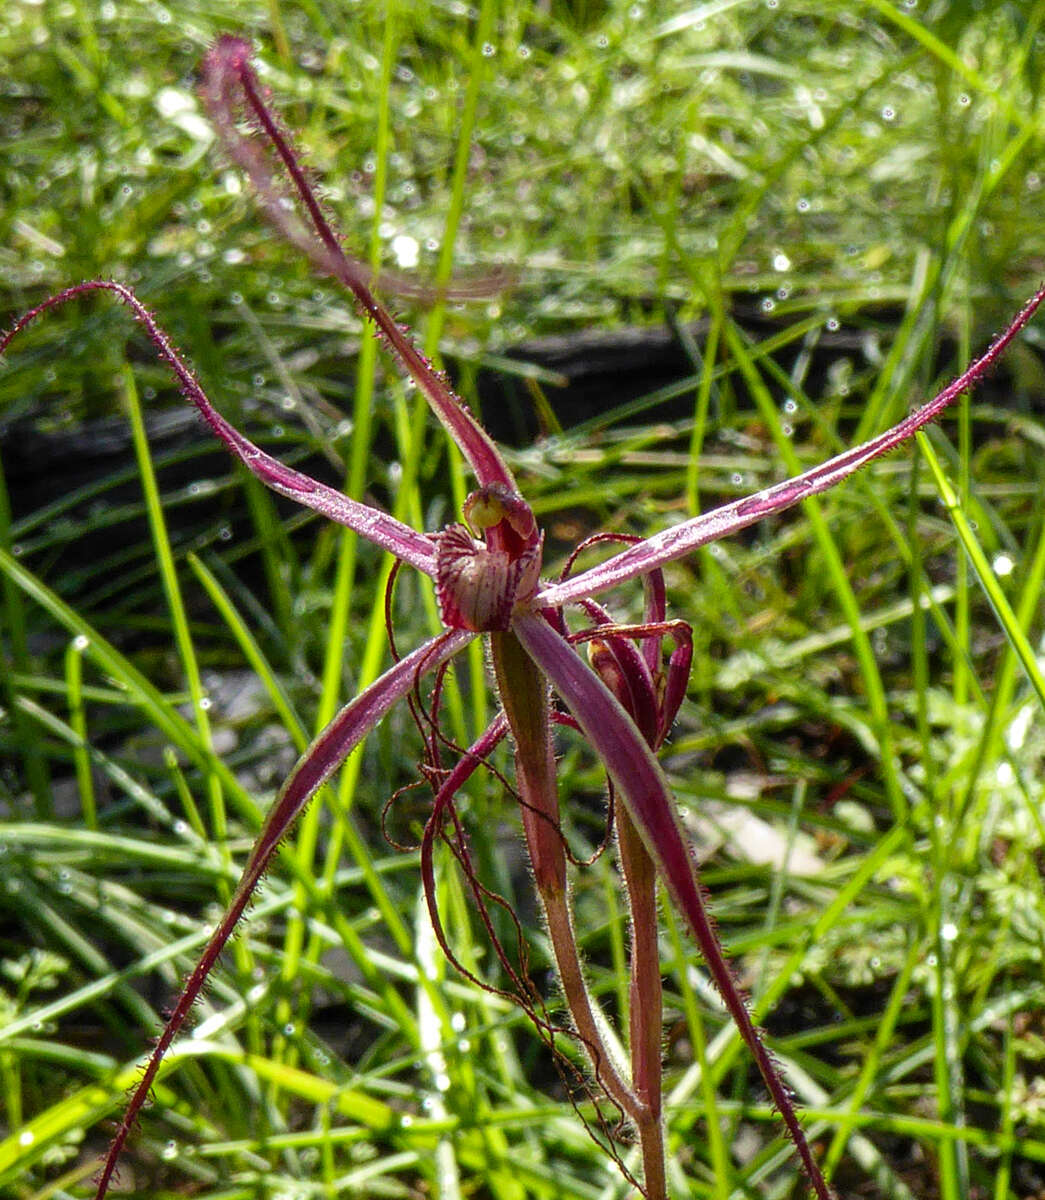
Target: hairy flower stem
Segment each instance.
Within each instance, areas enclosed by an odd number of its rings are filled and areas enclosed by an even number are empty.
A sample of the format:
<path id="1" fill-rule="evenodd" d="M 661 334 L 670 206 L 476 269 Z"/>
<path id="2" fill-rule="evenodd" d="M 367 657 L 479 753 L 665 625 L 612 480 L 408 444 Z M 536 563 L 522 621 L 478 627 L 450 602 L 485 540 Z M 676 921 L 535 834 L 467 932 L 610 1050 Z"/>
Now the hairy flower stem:
<path id="1" fill-rule="evenodd" d="M 538 893 L 543 907 L 560 983 L 575 1029 L 589 1057 L 597 1082 L 640 1131 L 650 1123 L 650 1110 L 623 1078 L 606 1045 L 591 1002 L 570 913 L 565 848 L 559 824 L 558 792 L 551 732 L 549 686 L 512 632 L 491 633 L 491 652 L 499 694 L 514 741 L 517 784 L 522 802 L 522 821 Z M 660 1200 L 666 1193 L 648 1189 L 649 1200 Z"/>
<path id="2" fill-rule="evenodd" d="M 649 1197 L 666 1194 L 665 1165 L 662 1120 L 662 1045 L 663 1011 L 659 948 L 655 866 L 622 801 L 615 797 L 615 819 L 620 860 L 631 912 L 630 1011 L 630 1049 L 633 1088 L 646 1113 L 645 1119 L 637 1122 L 644 1169 L 644 1179 Z"/>

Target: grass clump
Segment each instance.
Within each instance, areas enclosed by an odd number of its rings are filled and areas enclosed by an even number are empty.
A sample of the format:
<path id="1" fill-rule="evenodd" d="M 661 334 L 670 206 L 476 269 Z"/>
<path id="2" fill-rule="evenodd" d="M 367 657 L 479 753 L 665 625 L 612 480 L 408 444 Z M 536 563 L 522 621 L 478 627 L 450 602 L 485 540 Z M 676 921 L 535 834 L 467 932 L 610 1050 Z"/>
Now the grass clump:
<path id="1" fill-rule="evenodd" d="M 462 486 L 344 303 L 281 252 L 216 154 L 193 93 L 194 64 L 219 31 L 253 35 L 347 234 L 387 268 L 417 253 L 421 277 L 514 267 L 516 286 L 480 304 L 417 314 L 416 328 L 468 381 L 494 352 L 536 333 L 701 318 L 681 416 L 656 395 L 518 453 L 535 506 L 564 543 L 597 526 L 643 534 L 883 427 L 971 356 L 1040 272 L 1038 95 L 1042 6 L 922 14 L 883 3 L 809 6 L 505 5 L 476 13 L 360 5 L 350 24 L 333 7 L 182 5 L 178 8 L 14 6 L 0 18 L 0 51 L 15 65 L 5 95 L 4 310 L 14 313 L 67 281 L 108 273 L 134 282 L 235 415 L 290 459 L 327 458 L 328 477 L 438 528 Z M 706 873 L 721 928 L 844 1194 L 1006 1198 L 1039 1188 L 1044 1145 L 1036 1084 L 1041 1003 L 1040 706 L 1033 656 L 1042 634 L 1041 375 L 1032 330 L 997 388 L 980 394 L 913 459 L 896 457 L 815 508 L 671 568 L 672 607 L 695 617 L 695 680 L 666 764 L 708 850 Z M 382 666 L 379 557 L 315 523 L 293 518 L 182 426 L 151 450 L 134 435 L 99 475 L 67 458 L 58 489 L 34 491 L 10 450 L 128 408 L 133 423 L 175 402 L 167 382 L 123 321 L 99 304 L 54 319 L 5 366 L 1 415 L 10 500 L 0 506 L 3 577 L 3 1007 L 0 1068 L 8 1126 L 0 1146 L 0 1183 L 19 1195 L 87 1193 L 103 1115 L 118 1107 L 167 1002 L 227 896 L 259 813 L 318 720 Z M 576 1124 L 517 1012 L 449 977 L 425 937 L 414 864 L 382 841 L 376 812 L 414 774 L 409 722 L 387 724 L 285 856 L 213 986 L 195 1036 L 169 1058 L 127 1176 L 146 1195 L 191 1183 L 203 1194 L 351 1192 L 586 1196 L 622 1186 Z M 667 928 L 669 1139 L 678 1188 L 713 1197 L 786 1188 L 787 1153 L 700 970 Z M 625 1008 L 620 961 L 626 933 L 609 878 L 595 869 L 576 895 L 593 978 L 608 1007 Z M 502 892 L 524 903 L 510 815 L 496 785 L 475 788 L 469 820 L 476 854 Z M 563 743 L 578 844 L 595 839 L 601 783 L 582 746 Z M 459 953 L 482 971 L 488 952 L 449 876 Z M 424 636 L 426 603 L 407 591 L 398 616 Z M 459 700 L 459 737 L 484 715 Z"/>

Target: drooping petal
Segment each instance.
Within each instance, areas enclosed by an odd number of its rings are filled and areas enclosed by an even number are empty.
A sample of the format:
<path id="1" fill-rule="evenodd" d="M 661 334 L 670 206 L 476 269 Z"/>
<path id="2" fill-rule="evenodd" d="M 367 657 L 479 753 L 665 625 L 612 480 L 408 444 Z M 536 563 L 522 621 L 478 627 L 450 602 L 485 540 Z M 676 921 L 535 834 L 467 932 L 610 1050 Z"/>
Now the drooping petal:
<path id="1" fill-rule="evenodd" d="M 565 641 L 541 616 L 520 610 L 511 626 L 517 638 L 547 677 L 602 760 L 660 876 L 690 928 L 727 1007 L 755 1061 L 786 1126 L 819 1200 L 831 1200 L 831 1193 L 813 1157 L 787 1089 L 755 1027 L 726 960 L 706 905 L 696 864 L 682 828 L 665 777 L 648 745 L 619 702 Z"/>
<path id="2" fill-rule="evenodd" d="M 91 280 L 75 285 L 56 294 L 24 315 L 0 340 L 0 356 L 15 336 L 38 316 L 78 296 L 95 291 L 108 291 L 131 309 L 136 319 L 143 325 L 161 360 L 169 366 L 183 395 L 193 403 L 211 429 L 225 445 L 256 477 L 273 490 L 353 530 L 363 537 L 430 576 L 435 576 L 435 546 L 431 539 L 385 513 L 355 501 L 334 489 L 282 463 L 262 450 L 241 434 L 219 414 L 169 338 L 146 307 L 129 288 L 112 280 Z"/>
<path id="3" fill-rule="evenodd" d="M 434 856 L 434 847 L 458 791 L 492 752 L 509 731 L 505 714 L 501 711 L 482 735 L 461 757 L 441 784 L 435 798 L 432 811 L 426 824 L 420 849 L 420 861 L 423 890 L 431 921 L 437 940 L 449 959 L 457 964 L 446 936 L 438 906 Z"/>
<path id="4" fill-rule="evenodd" d="M 251 47 L 245 40 L 230 36 L 221 38 L 204 60 L 202 95 L 229 155 L 251 176 L 265 212 L 279 233 L 309 257 L 317 268 L 339 280 L 351 291 L 360 307 L 370 317 L 429 402 L 430 407 L 464 455 L 481 485 L 501 484 L 516 493 L 516 483 L 497 446 L 450 387 L 445 375 L 434 368 L 369 289 L 369 272 L 345 254 L 321 208 L 292 145 L 262 99 L 250 61 Z M 285 208 L 286 197 L 266 166 L 257 146 L 239 133 L 236 127 L 237 98 L 231 89 L 235 83 L 242 91 L 241 103 L 283 163 L 312 234 L 292 219 Z"/>
<path id="5" fill-rule="evenodd" d="M 871 461 L 902 444 L 938 416 L 950 404 L 985 375 L 1045 299 L 1045 285 L 1028 302 L 986 352 L 934 398 L 888 430 L 861 445 L 845 451 L 813 469 L 740 500 L 733 501 L 635 544 L 603 563 L 566 580 L 546 586 L 536 594 L 534 605 L 556 607 L 590 596 L 646 574 L 709 543 L 729 535 L 818 493 L 828 490 Z"/>
<path id="6" fill-rule="evenodd" d="M 152 1053 L 143 1074 L 132 1095 L 98 1180 L 97 1197 L 104 1197 L 124 1143 L 146 1099 L 164 1055 L 183 1024 L 216 961 L 235 928 L 279 844 L 313 795 L 399 699 L 414 687 L 419 677 L 433 670 L 463 648 L 475 635 L 460 630 L 435 637 L 406 656 L 344 707 L 312 743 L 281 790 L 267 816 L 233 896 L 185 986 Z"/>
<path id="7" fill-rule="evenodd" d="M 354 273 L 372 288 L 379 278 L 368 266 L 346 253 L 283 126 L 266 106 L 266 113 L 282 145 L 274 145 L 290 178 L 291 186 L 277 174 L 263 144 L 244 136 L 237 125 L 245 101 L 244 71 L 251 71 L 250 86 L 259 105 L 264 103 L 257 94 L 256 80 L 249 66 L 253 51 L 249 41 L 231 34 L 220 37 L 201 63 L 200 95 L 231 158 L 246 172 L 265 213 L 284 239 L 312 259 L 318 269 L 339 277 L 340 272 Z M 405 273 L 382 268 L 379 277 L 380 287 L 397 295 L 433 303 L 437 300 L 473 300 L 491 297 L 502 290 L 508 277 L 504 271 L 495 271 L 480 278 L 434 288 Z M 271 143 L 268 130 L 254 113 L 254 123 Z"/>

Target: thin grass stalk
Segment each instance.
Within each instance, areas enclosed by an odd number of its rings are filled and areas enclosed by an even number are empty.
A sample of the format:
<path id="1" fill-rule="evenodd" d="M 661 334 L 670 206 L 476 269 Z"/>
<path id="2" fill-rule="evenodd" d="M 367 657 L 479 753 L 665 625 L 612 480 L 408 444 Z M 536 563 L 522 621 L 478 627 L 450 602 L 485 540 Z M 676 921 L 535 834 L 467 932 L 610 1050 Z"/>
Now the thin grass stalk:
<path id="1" fill-rule="evenodd" d="M 723 1131 L 724 1113 L 720 1111 L 720 1099 L 713 1074 L 709 1067 L 708 1039 L 700 1003 L 690 978 L 691 953 L 683 939 L 672 905 L 665 905 L 664 911 L 676 966 L 675 972 L 682 998 L 686 1029 L 694 1052 L 694 1067 L 685 1083 L 673 1088 L 667 1100 L 668 1107 L 687 1103 L 694 1088 L 694 1072 L 699 1082 L 700 1094 L 699 1102 L 713 1185 L 713 1200 L 729 1200 L 735 1178 L 730 1163 L 730 1157 Z M 679 1140 L 678 1135 L 669 1141 L 669 1171 L 671 1166 L 671 1142 Z"/>
<path id="2" fill-rule="evenodd" d="M 211 761 L 215 759 L 209 716 L 209 701 L 206 697 L 166 525 L 166 518 L 153 466 L 135 380 L 130 367 L 124 364 L 121 375 L 127 412 L 131 427 L 133 445 L 155 552 L 155 557 L 170 615 L 174 641 L 185 676 L 191 704 L 194 724 L 204 756 Z M 228 830 L 224 799 L 219 779 L 213 771 L 208 770 L 205 779 L 210 805 L 213 835 L 226 857 Z M 231 893 L 226 887 L 220 895 L 221 903 L 227 903 Z M 240 961 L 240 969 L 249 970 L 249 961 Z"/>
<path id="3" fill-rule="evenodd" d="M 37 819 L 46 820 L 54 816 L 50 777 L 45 756 L 16 704 L 17 692 L 13 678 L 15 673 L 28 675 L 31 669 L 28 649 L 26 616 L 21 593 L 5 575 L 0 593 L 9 649 L 9 665 L 0 670 L 0 687 L 8 708 L 13 714 L 13 723 L 26 773 L 25 778 L 32 796 Z M 12 516 L 3 463 L 0 457 L 0 550 L 13 554 Z"/>
<path id="4" fill-rule="evenodd" d="M 927 24 L 885 0 L 867 0 L 868 7 L 874 9 L 882 18 L 898 27 L 907 36 L 921 45 L 951 72 L 961 78 L 969 87 L 994 103 L 1005 118 L 1023 132 L 1036 133 L 1036 124 L 1018 107 L 1014 105 L 973 66 L 937 36 Z M 1036 25 L 1042 21 L 1040 2 L 1030 22 Z"/>
<path id="5" fill-rule="evenodd" d="M 870 640 L 863 628 L 859 604 L 831 529 L 824 517 L 821 502 L 811 498 L 802 504 L 822 556 L 839 606 L 851 629 L 854 649 L 861 670 L 872 724 L 878 743 L 878 758 L 894 819 L 899 824 L 907 820 L 907 807 L 899 774 L 884 684 Z M 801 469 L 791 441 L 783 432 L 779 412 L 752 360 L 746 345 L 732 321 L 726 321 L 725 339 L 757 404 L 759 411 L 788 470 L 796 474 Z"/>
<path id="6" fill-rule="evenodd" d="M 1001 1139 L 1007 1146 L 1001 1153 L 995 1174 L 993 1200 L 1007 1200 L 1012 1193 L 1010 1188 L 1016 1139 L 1014 1135 L 1016 1120 L 1016 1106 L 1013 1101 L 1016 1072 L 1016 1040 L 1014 1036 L 1012 1019 L 1006 1025 L 1004 1044 L 1003 1071 L 1000 1092 L 1000 1110 L 999 1131 Z"/>
<path id="7" fill-rule="evenodd" d="M 995 684 L 983 729 L 977 745 L 975 757 L 967 776 L 964 795 L 957 817 L 963 823 L 974 802 L 977 789 L 985 767 L 1006 752 L 1002 742 L 1003 724 L 1012 715 L 1020 658 L 1011 642 L 1007 642 L 995 674 Z M 1023 579 L 1016 611 L 1017 624 L 1028 639 L 1040 609 L 1040 599 L 1045 589 L 1045 503 L 1038 502 L 1038 539 L 1029 563 L 1021 574 Z M 1039 819 L 1039 832 L 1045 842 L 1045 826 Z M 1030 805 L 1031 814 L 1037 814 L 1037 805 Z"/>
<path id="8" fill-rule="evenodd" d="M 694 405 L 693 425 L 689 445 L 689 463 L 687 469 L 686 491 L 687 509 L 692 516 L 701 511 L 699 484 L 700 461 L 703 451 L 709 408 L 714 386 L 716 364 L 724 317 L 720 294 L 717 289 L 706 293 L 718 303 L 713 303 L 710 309 L 710 322 L 702 353 L 700 367 L 700 378 Z"/>
<path id="9" fill-rule="evenodd" d="M 946 475 L 929 438 L 919 431 L 917 437 L 919 446 L 929 465 L 941 502 L 945 507 L 982 587 L 1004 633 L 1042 707 L 1045 708 L 1045 678 L 1022 626 L 1003 591 L 983 549 L 961 507 L 956 493 Z"/>
<path id="10" fill-rule="evenodd" d="M 848 1139 L 859 1126 L 859 1115 L 878 1075 L 880 1065 L 890 1046 L 908 1000 L 908 993 L 913 974 L 924 958 L 925 948 L 919 938 L 912 938 L 880 1019 L 876 1023 L 873 1043 L 863 1058 L 860 1072 L 850 1095 L 836 1118 L 835 1130 L 823 1161 L 825 1176 L 832 1179 L 846 1147 Z"/>
<path id="11" fill-rule="evenodd" d="M 237 609 L 231 597 L 209 568 L 196 554 L 189 553 L 187 561 L 234 638 L 242 654 L 263 685 L 283 728 L 288 731 L 299 752 L 304 751 L 308 743 L 308 736 L 286 691 L 246 621 Z"/>
<path id="12" fill-rule="evenodd" d="M 757 1023 L 772 1010 L 791 984 L 795 972 L 799 971 L 810 948 L 829 936 L 843 918 L 845 914 L 890 858 L 910 836 L 903 826 L 895 825 L 876 842 L 864 859 L 859 862 L 851 878 L 839 887 L 837 892 L 820 915 L 809 927 L 806 934 L 791 951 L 763 990 L 754 1000 L 751 1007 L 751 1019 Z M 717 1087 L 744 1048 L 738 1029 L 726 1026 L 722 1043 L 717 1044 L 708 1064 L 713 1082 Z M 688 1071 L 669 1097 L 669 1105 L 679 1103 L 692 1084 Z"/>
<path id="13" fill-rule="evenodd" d="M 83 692 L 83 654 L 85 647 L 80 638 L 73 638 L 69 643 L 64 658 L 69 724 L 82 743 L 74 749 L 74 764 L 84 823 L 88 829 L 94 830 L 98 829 L 97 806 L 88 750 L 88 734 Z"/>
<path id="14" fill-rule="evenodd" d="M 935 330 L 935 323 L 926 320 L 924 313 L 935 304 L 942 304 L 962 266 L 961 252 L 975 226 L 984 202 L 995 190 L 1016 163 L 1032 137 L 1032 130 L 1026 128 L 1007 144 L 1001 151 L 982 167 L 973 187 L 968 188 L 961 207 L 949 223 L 942 251 L 929 260 L 920 288 L 909 299 L 906 314 L 893 339 L 875 384 L 861 413 L 853 438 L 859 441 L 887 423 L 910 386 L 912 373 Z"/>

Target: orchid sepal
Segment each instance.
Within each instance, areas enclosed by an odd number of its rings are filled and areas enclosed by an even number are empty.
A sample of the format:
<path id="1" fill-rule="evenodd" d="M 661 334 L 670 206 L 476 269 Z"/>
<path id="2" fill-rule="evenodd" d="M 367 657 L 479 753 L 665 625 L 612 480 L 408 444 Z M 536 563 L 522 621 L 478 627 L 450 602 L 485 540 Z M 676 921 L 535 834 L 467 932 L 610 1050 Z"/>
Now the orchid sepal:
<path id="1" fill-rule="evenodd" d="M 1041 286 L 986 352 L 940 393 L 885 432 L 801 474 L 701 514 L 631 546 L 591 569 L 539 589 L 534 600 L 536 606 L 562 607 L 643 576 L 689 554 L 707 544 L 733 534 L 769 516 L 779 513 L 807 498 L 829 490 L 868 463 L 899 446 L 933 421 L 959 396 L 982 378 L 1031 318 L 1045 298 L 1045 285 Z"/>
<path id="2" fill-rule="evenodd" d="M 172 342 L 143 303 L 128 287 L 114 280 L 99 279 L 82 282 L 55 294 L 22 316 L 0 339 L 0 357 L 14 337 L 39 316 L 80 296 L 100 290 L 116 296 L 142 324 L 159 357 L 171 369 L 185 398 L 190 401 L 226 448 L 265 485 L 280 494 L 352 530 L 432 578 L 436 573 L 436 548 L 433 539 L 384 512 L 361 503 L 277 460 L 245 437 L 218 412 Z"/>
<path id="3" fill-rule="evenodd" d="M 241 918 L 280 843 L 312 797 L 357 746 L 387 714 L 390 708 L 415 687 L 419 679 L 458 653 L 475 635 L 465 631 L 452 631 L 433 638 L 405 656 L 345 706 L 307 748 L 271 806 L 238 883 L 235 892 L 177 1000 L 128 1103 L 97 1181 L 97 1197 L 103 1197 L 108 1189 L 123 1146 L 150 1091 L 161 1062 L 196 1001 L 210 973 Z"/>
<path id="4" fill-rule="evenodd" d="M 283 237 L 306 255 L 320 271 L 333 277 L 348 288 L 426 398 L 429 405 L 467 461 L 481 486 L 498 485 L 517 493 L 515 479 L 495 443 L 448 384 L 445 375 L 435 369 L 369 288 L 370 271 L 347 255 L 318 202 L 295 150 L 262 98 L 251 62 L 252 48 L 247 40 L 228 34 L 220 39 L 203 60 L 200 95 L 213 119 L 226 152 L 249 175 L 266 216 Z M 293 185 L 293 195 L 276 183 L 259 147 L 237 130 L 236 112 L 241 105 L 283 163 Z M 305 212 L 304 221 L 292 221 L 286 201 L 296 202 Z"/>

